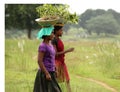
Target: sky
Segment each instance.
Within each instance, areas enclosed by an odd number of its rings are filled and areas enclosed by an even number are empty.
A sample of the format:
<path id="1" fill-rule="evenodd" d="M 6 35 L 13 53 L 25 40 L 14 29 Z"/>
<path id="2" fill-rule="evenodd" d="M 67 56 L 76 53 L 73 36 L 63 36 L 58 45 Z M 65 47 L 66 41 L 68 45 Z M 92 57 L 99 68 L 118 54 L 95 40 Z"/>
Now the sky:
<path id="1" fill-rule="evenodd" d="M 72 12 L 77 12 L 75 13 L 80 14 L 84 12 L 86 11 L 84 10 L 91 9 L 102 9 L 107 10 L 108 9 L 112 9 L 118 12 L 120 12 L 120 6 L 119 8 L 120 4 L 119 6 L 119 0 L 6 0 L 5 3 L 17 3 L 15 2 L 20 3 L 58 3 L 71 5 L 70 6 Z"/>
<path id="2" fill-rule="evenodd" d="M 72 11 L 77 13 L 80 14 L 84 12 L 86 11 L 84 10 L 91 9 L 104 9 L 105 10 L 112 9 L 120 13 L 120 5 L 118 1 L 119 0 L 79 0 L 79 3 L 77 2 L 72 3 L 68 2 L 68 4 L 69 4 Z"/>
<path id="3" fill-rule="evenodd" d="M 46 3 L 53 4 L 53 3 L 60 4 L 66 4 L 70 5 L 70 12 L 72 13 L 77 12 L 75 13 L 80 14 L 84 12 L 88 9 L 103 9 L 105 10 L 112 9 L 120 13 L 120 7 L 119 0 L 1 0 L 0 7 L 0 12 L 1 10 L 0 17 L 0 24 L 1 22 L 0 27 L 1 25 L 0 30 L 0 42 L 1 46 L 0 47 L 1 47 L 0 54 L 1 55 L 0 60 L 1 60 L 0 63 L 0 76 L 1 74 L 0 81 L 0 87 L 1 85 L 0 90 L 1 88 L 0 92 L 5 92 L 4 86 L 5 82 L 5 71 L 4 73 L 5 65 L 4 67 L 5 63 L 5 56 L 4 58 L 5 52 L 4 54 L 5 50 L 5 42 L 4 44 L 5 40 L 4 41 L 5 37 L 5 31 L 4 26 L 5 28 L 4 21 L 4 5 L 7 4 L 24 4 L 35 3 L 33 4 L 37 3 L 36 4 L 40 3 L 41 4 L 45 3 L 46 5 Z"/>

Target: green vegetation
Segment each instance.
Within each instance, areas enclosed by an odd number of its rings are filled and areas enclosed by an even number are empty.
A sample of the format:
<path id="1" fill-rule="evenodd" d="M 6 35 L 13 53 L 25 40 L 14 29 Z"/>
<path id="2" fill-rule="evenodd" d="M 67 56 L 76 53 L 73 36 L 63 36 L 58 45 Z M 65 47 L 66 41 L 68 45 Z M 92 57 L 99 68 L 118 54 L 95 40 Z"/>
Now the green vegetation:
<path id="1" fill-rule="evenodd" d="M 68 23 L 78 23 L 78 15 L 77 17 L 76 13 L 72 14 L 69 12 L 69 5 L 63 4 L 54 4 L 56 5 L 52 4 L 54 5 L 50 4 L 45 4 L 41 6 L 40 4 L 40 6 L 36 8 L 36 10 L 40 18 L 47 19 L 52 19 L 53 17 L 53 19 L 57 17 L 61 18 L 60 19 L 59 22 Z"/>
<path id="2" fill-rule="evenodd" d="M 35 11 L 37 6 L 38 8 L 39 4 L 5 4 L 5 29 L 13 30 L 14 29 L 21 29 L 19 30 L 23 29 L 22 30 L 26 29 L 28 33 L 27 32 L 27 37 L 30 38 L 31 38 L 31 33 L 33 29 L 39 28 L 38 24 L 35 22 L 35 19 L 38 17 L 36 12 Z"/>
<path id="3" fill-rule="evenodd" d="M 111 9 L 109 9 L 106 11 L 101 9 L 91 10 L 93 9 L 90 9 L 86 10 L 82 15 L 81 13 L 80 18 L 81 22 L 80 20 L 79 25 L 83 28 L 89 30 L 87 31 L 89 34 L 93 33 L 97 33 L 95 34 L 99 35 L 103 33 L 107 35 L 108 34 L 119 34 L 120 32 L 120 26 L 119 28 L 120 22 L 120 18 L 119 20 L 120 16 L 120 13 L 117 12 Z"/>
<path id="4" fill-rule="evenodd" d="M 106 11 L 104 10 L 99 9 L 95 10 L 87 9 L 84 14 L 79 15 L 80 19 L 78 25 L 67 25 L 65 28 L 66 35 L 65 35 L 61 38 L 64 40 L 65 44 L 65 48 L 70 47 L 75 47 L 75 51 L 66 55 L 66 64 L 67 64 L 71 79 L 71 84 L 73 92 L 112 92 L 112 91 L 104 86 L 93 81 L 88 80 L 88 79 L 92 79 L 104 83 L 120 92 L 120 66 L 119 68 L 120 62 L 120 26 L 119 28 L 120 22 L 120 14 L 115 11 L 110 9 Z M 5 91 L 8 92 L 29 92 L 33 91 L 34 81 L 38 67 L 37 62 L 37 52 L 38 46 L 40 43 L 40 41 L 36 40 L 36 34 L 38 30 L 35 29 L 39 29 L 38 25 L 35 21 L 35 19 L 39 17 L 35 11 L 39 4 L 5 4 L 5 38 Z M 60 83 L 61 89 L 62 87 L 63 92 L 66 92 L 66 88 L 64 83 Z M 74 19 L 75 15 L 69 19 Z M 28 38 L 32 38 L 34 40 L 28 40 Z M 22 31 L 18 30 L 22 28 Z"/>
<path id="5" fill-rule="evenodd" d="M 31 39 L 32 31 L 39 28 L 40 30 L 41 26 L 35 21 L 35 19 L 43 17 L 46 19 L 48 18 L 45 18 L 46 16 L 49 17 L 52 15 L 52 16 L 54 19 L 56 15 L 60 17 L 61 18 L 60 21 L 62 20 L 63 22 L 63 19 L 66 24 L 66 22 L 69 23 L 77 23 L 78 21 L 78 15 L 77 17 L 76 13 L 72 14 L 68 11 L 69 6 L 64 4 L 5 4 L 5 29 L 12 30 L 14 29 L 27 30 L 27 36 L 30 40 Z"/>
<path id="6" fill-rule="evenodd" d="M 76 13 L 72 14 L 68 11 L 69 7 L 68 5 L 58 4 L 5 4 L 5 29 L 8 30 L 13 30 L 18 29 L 23 30 L 21 31 L 27 30 L 27 36 L 30 40 L 31 39 L 32 31 L 37 30 L 35 29 L 40 29 L 41 27 L 35 20 L 36 18 L 43 17 L 48 17 L 52 15 L 59 16 L 60 16 L 62 21 L 63 21 L 63 19 L 66 24 L 66 30 L 64 31 L 68 32 L 72 26 L 73 27 L 79 29 L 83 28 L 82 34 L 83 32 L 86 34 L 91 35 L 94 33 L 98 35 L 99 36 L 104 34 L 105 36 L 110 35 L 116 35 L 120 34 L 120 13 L 119 13 L 114 10 L 110 9 L 106 10 L 101 9 L 91 10 L 93 9 L 88 9 L 83 13 L 80 15 L 76 15 Z M 71 25 L 68 23 L 79 23 L 75 25 L 71 24 Z M 79 32 L 81 32 L 80 29 Z"/>
<path id="7" fill-rule="evenodd" d="M 120 52 L 120 41 L 116 39 L 117 40 L 101 39 L 101 40 L 96 38 L 96 40 L 89 39 L 79 39 L 76 41 L 69 40 L 68 42 L 67 36 L 63 36 L 63 37 L 65 44 L 65 48 L 71 47 L 75 47 L 75 51 L 66 55 L 66 64 L 67 64 L 71 79 L 71 84 L 73 92 L 112 92 L 103 86 L 92 81 L 90 81 L 84 78 L 91 78 L 98 81 L 101 81 L 112 87 L 118 91 L 116 92 L 120 92 L 120 66 L 119 68 L 120 62 L 120 56 L 119 58 Z M 8 92 L 31 92 L 33 89 L 34 81 L 38 67 L 37 62 L 37 49 L 40 42 L 41 41 L 36 40 L 32 40 L 22 39 L 21 40 L 17 39 L 6 39 L 5 42 L 5 91 Z M 60 83 L 61 89 L 62 87 L 63 92 L 66 92 L 66 88 L 64 83 Z"/>

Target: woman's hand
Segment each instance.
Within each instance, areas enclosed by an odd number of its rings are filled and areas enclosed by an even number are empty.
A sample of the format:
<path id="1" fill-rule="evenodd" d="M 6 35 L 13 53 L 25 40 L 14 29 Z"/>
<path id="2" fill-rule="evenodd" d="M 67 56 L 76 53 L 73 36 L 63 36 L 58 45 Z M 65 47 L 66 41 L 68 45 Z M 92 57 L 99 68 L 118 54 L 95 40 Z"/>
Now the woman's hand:
<path id="1" fill-rule="evenodd" d="M 51 76 L 48 72 L 46 75 L 46 79 L 49 80 L 51 80 Z"/>
<path id="2" fill-rule="evenodd" d="M 74 48 L 71 48 L 67 49 L 67 52 L 71 52 L 74 51 Z"/>

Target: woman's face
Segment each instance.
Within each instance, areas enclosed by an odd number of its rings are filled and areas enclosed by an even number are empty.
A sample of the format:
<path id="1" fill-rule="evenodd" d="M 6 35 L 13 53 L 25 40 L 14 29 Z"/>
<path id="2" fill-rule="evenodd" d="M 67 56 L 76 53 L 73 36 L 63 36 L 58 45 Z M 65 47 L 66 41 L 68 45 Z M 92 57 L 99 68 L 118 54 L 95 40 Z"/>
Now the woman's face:
<path id="1" fill-rule="evenodd" d="M 62 36 L 63 32 L 63 29 L 62 28 L 58 30 L 57 33 L 58 36 Z"/>
<path id="2" fill-rule="evenodd" d="M 53 31 L 49 37 L 49 40 L 52 40 L 54 37 L 54 33 Z"/>

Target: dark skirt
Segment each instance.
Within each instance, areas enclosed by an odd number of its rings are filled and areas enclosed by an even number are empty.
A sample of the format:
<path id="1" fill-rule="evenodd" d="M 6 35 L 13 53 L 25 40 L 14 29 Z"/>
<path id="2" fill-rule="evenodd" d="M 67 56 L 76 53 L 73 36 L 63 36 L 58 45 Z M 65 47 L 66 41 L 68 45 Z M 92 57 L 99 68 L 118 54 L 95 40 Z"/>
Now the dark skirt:
<path id="1" fill-rule="evenodd" d="M 62 92 L 56 80 L 55 73 L 56 72 L 50 72 L 50 73 L 52 80 L 47 80 L 45 75 L 42 71 L 41 73 L 41 70 L 37 70 L 39 71 L 37 72 L 35 81 L 34 86 L 33 92 Z"/>

